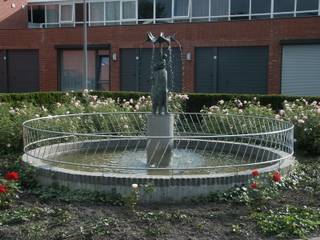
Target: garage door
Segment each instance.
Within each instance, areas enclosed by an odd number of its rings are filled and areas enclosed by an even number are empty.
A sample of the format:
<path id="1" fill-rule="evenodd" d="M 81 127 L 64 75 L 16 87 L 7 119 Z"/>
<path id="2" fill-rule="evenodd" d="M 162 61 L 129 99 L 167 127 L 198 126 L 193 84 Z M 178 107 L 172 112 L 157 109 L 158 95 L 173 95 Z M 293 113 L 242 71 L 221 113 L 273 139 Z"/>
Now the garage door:
<path id="1" fill-rule="evenodd" d="M 268 51 L 268 47 L 225 47 L 221 48 L 196 48 L 196 91 L 201 92 L 237 93 L 260 93 L 262 94 L 267 92 Z"/>
<path id="2" fill-rule="evenodd" d="M 34 50 L 9 50 L 7 54 L 8 73 L 7 75 L 9 79 L 8 84 L 8 92 L 30 92 L 39 91 L 39 69 L 38 56 L 38 52 Z"/>
<path id="3" fill-rule="evenodd" d="M 281 90 L 282 94 L 288 95 L 303 96 L 320 96 L 320 44 L 318 45 L 293 45 L 283 46 L 282 69 L 282 77 Z"/>
<path id="4" fill-rule="evenodd" d="M 152 49 L 148 49 L 121 49 L 120 54 L 120 70 L 121 86 L 121 90 L 126 91 L 135 91 L 150 92 L 151 88 L 151 82 L 150 77 L 151 69 Z M 168 67 L 168 85 L 169 89 L 177 92 L 181 91 L 182 83 L 181 85 L 182 73 L 182 69 L 181 54 L 179 49 L 175 48 L 172 51 L 172 68 Z M 156 55 L 159 53 L 156 51 Z"/>
<path id="5" fill-rule="evenodd" d="M 0 92 L 7 92 L 7 85 L 6 62 L 6 57 L 5 52 L 4 50 L 0 50 Z"/>

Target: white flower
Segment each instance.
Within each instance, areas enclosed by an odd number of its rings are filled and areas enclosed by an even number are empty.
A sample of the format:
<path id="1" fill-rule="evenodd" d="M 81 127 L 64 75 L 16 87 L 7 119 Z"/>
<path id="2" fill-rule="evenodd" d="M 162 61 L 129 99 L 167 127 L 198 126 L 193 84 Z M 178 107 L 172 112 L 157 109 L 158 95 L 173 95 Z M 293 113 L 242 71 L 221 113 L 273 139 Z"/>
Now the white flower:
<path id="1" fill-rule="evenodd" d="M 89 92 L 89 90 L 88 89 L 84 89 L 83 92 L 83 94 L 88 94 Z"/>
<path id="2" fill-rule="evenodd" d="M 62 106 L 62 104 L 58 102 L 56 104 L 58 108 Z"/>
<path id="3" fill-rule="evenodd" d="M 280 119 L 281 117 L 281 116 L 277 114 L 276 116 L 275 114 L 275 119 Z"/>
<path id="4" fill-rule="evenodd" d="M 9 143 L 6 145 L 9 149 L 11 146 L 11 144 Z"/>
<path id="5" fill-rule="evenodd" d="M 14 109 L 10 109 L 12 110 L 9 110 L 10 115 L 11 114 L 15 114 L 15 110 Z"/>
<path id="6" fill-rule="evenodd" d="M 138 184 L 132 184 L 132 188 L 135 189 L 139 188 L 138 187 Z"/>
<path id="7" fill-rule="evenodd" d="M 320 114 L 320 108 L 317 108 L 316 111 L 316 113 Z"/>
<path id="8" fill-rule="evenodd" d="M 304 124 L 306 122 L 302 119 L 299 119 L 298 122 L 300 124 Z"/>
<path id="9" fill-rule="evenodd" d="M 284 116 L 285 115 L 285 111 L 284 110 L 280 110 L 279 112 L 280 116 Z"/>
<path id="10" fill-rule="evenodd" d="M 35 114 L 35 117 L 38 118 L 41 116 L 39 114 Z"/>
<path id="11" fill-rule="evenodd" d="M 224 104 L 224 100 L 222 100 L 218 101 L 219 104 L 222 105 Z"/>
<path id="12" fill-rule="evenodd" d="M 129 126 L 125 124 L 123 127 L 126 129 L 130 128 L 129 127 Z"/>
<path id="13" fill-rule="evenodd" d="M 43 106 L 41 106 L 42 110 L 45 112 L 49 111 Z"/>

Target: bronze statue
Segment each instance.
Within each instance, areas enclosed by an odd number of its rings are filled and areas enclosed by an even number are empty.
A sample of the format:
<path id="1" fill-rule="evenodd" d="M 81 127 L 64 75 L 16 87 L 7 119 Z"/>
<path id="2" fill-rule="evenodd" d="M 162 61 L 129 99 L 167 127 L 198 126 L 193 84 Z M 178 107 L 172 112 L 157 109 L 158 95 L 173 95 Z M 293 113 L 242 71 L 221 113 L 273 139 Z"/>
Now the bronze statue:
<path id="1" fill-rule="evenodd" d="M 168 75 L 166 67 L 167 67 L 167 55 L 163 53 L 163 48 L 162 44 L 166 44 L 170 47 L 171 41 L 175 41 L 174 36 L 166 36 L 162 32 L 159 37 L 154 36 L 150 31 L 147 35 L 147 41 L 151 41 L 153 45 L 160 44 L 160 55 L 156 63 L 152 66 L 153 70 L 153 76 L 151 76 L 152 80 L 151 94 L 152 102 L 152 110 L 153 114 L 168 114 Z"/>

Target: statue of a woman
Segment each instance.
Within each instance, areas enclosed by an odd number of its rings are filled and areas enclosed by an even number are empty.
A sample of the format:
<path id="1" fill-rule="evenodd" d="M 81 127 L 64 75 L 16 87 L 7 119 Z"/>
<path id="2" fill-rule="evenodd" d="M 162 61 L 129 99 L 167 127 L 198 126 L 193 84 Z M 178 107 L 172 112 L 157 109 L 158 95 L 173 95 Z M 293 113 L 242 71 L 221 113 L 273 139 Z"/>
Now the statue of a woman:
<path id="1" fill-rule="evenodd" d="M 153 114 L 168 114 L 168 106 L 167 108 L 168 102 L 168 74 L 166 68 L 166 54 L 163 54 L 161 50 L 159 62 L 154 66 L 154 68 L 153 81 L 151 90 L 152 106 L 152 110 Z"/>

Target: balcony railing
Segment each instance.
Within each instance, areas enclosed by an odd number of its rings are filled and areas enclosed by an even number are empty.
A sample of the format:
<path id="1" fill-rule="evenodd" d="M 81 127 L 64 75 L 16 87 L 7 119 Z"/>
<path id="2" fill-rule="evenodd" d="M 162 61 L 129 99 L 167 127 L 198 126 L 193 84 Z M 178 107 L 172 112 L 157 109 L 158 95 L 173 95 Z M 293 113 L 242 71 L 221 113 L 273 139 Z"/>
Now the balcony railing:
<path id="1" fill-rule="evenodd" d="M 259 0 L 168 0 L 164 1 L 158 0 L 107 0 L 101 1 L 93 0 L 88 2 L 88 26 L 120 25 L 145 24 L 170 23 L 181 22 L 210 22 L 240 20 L 244 20 L 308 16 L 320 16 L 320 0 L 291 0 L 287 1 L 279 0 L 266 0 L 262 7 Z M 73 27 L 83 24 L 83 6 L 81 2 L 71 2 L 69 1 L 57 3 L 52 0 L 43 0 L 43 3 L 38 0 L 29 0 L 29 28 Z"/>

